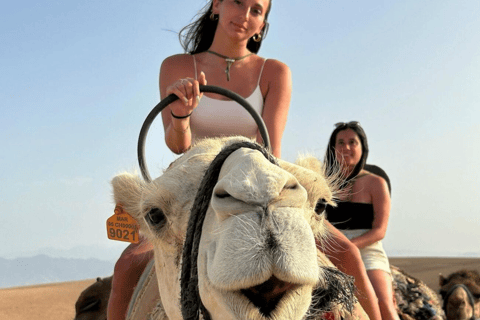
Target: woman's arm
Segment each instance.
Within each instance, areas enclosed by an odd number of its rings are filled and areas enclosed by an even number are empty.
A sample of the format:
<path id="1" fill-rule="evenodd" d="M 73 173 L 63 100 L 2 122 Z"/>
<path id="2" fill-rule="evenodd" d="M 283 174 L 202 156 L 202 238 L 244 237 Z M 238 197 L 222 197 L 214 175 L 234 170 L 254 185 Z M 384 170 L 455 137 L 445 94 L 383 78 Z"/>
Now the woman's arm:
<path id="1" fill-rule="evenodd" d="M 374 216 L 373 224 L 371 230 L 360 236 L 350 240 L 360 249 L 379 241 L 382 240 L 385 236 L 388 224 L 390 208 L 390 198 L 387 184 L 384 179 L 375 175 L 370 175 L 366 177 L 365 188 L 368 192 L 373 206 Z"/>
<path id="2" fill-rule="evenodd" d="M 280 61 L 269 59 L 265 63 L 261 84 L 262 94 L 264 97 L 264 107 L 262 116 L 268 131 L 273 155 L 280 159 L 281 156 L 281 143 L 283 134 L 286 124 L 291 98 L 292 84 L 291 73 L 289 67 Z M 257 137 L 257 141 L 262 141 L 260 134 L 258 132 Z"/>
<path id="3" fill-rule="evenodd" d="M 162 99 L 173 93 L 180 98 L 162 111 L 162 117 L 165 134 L 165 140 L 167 145 L 171 151 L 177 154 L 183 153 L 190 147 L 191 143 L 190 117 L 186 117 L 197 107 L 199 99 L 204 95 L 199 91 L 199 84 L 206 85 L 205 74 L 202 72 L 197 81 L 195 79 L 192 56 L 185 54 L 170 56 L 163 61 L 160 71 L 159 82 L 160 97 Z M 184 117 L 186 118 L 174 118 L 172 114 L 178 117 Z"/>

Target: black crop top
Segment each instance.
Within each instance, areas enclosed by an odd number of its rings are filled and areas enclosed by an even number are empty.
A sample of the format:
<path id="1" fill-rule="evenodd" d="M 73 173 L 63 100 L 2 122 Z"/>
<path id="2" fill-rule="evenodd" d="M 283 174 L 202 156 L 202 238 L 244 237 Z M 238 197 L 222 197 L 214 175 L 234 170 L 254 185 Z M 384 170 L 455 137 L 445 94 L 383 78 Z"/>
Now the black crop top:
<path id="1" fill-rule="evenodd" d="M 339 202 L 336 207 L 327 206 L 326 213 L 327 211 L 327 220 L 331 223 L 338 229 L 344 230 L 363 229 L 372 229 L 373 221 L 374 217 L 373 204 L 350 202 Z"/>

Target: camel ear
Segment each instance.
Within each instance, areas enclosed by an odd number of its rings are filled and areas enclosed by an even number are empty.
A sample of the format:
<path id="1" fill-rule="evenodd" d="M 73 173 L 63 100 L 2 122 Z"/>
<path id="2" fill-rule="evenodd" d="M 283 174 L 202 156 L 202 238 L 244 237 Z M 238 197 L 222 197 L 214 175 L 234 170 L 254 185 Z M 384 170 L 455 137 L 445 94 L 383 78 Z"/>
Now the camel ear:
<path id="1" fill-rule="evenodd" d="M 140 202 L 142 198 L 142 194 L 145 187 L 145 182 L 137 175 L 127 173 L 123 173 L 113 178 L 111 183 L 113 187 L 113 191 L 114 199 L 116 204 L 121 204 L 126 212 L 127 212 L 135 218 L 139 217 L 141 214 L 141 209 Z"/>
<path id="2" fill-rule="evenodd" d="M 446 284 L 447 282 L 447 280 L 440 272 L 439 277 L 439 285 L 440 287 Z"/>

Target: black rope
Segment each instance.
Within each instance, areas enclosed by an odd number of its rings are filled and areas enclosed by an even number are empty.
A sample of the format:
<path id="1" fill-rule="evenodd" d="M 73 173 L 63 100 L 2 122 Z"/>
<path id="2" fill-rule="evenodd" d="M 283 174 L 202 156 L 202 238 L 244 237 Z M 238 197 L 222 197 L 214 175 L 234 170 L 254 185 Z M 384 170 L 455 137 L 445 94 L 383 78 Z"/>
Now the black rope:
<path id="1" fill-rule="evenodd" d="M 185 320 L 198 320 L 201 312 L 204 320 L 211 319 L 199 296 L 197 263 L 199 246 L 204 219 L 211 199 L 214 187 L 218 179 L 221 168 L 225 160 L 235 151 L 241 148 L 248 148 L 260 151 L 271 163 L 278 165 L 276 158 L 269 153 L 265 148 L 256 143 L 246 141 L 237 143 L 224 147 L 211 163 L 202 180 L 192 207 L 187 229 L 186 237 L 184 245 L 182 257 L 181 286 L 181 305 L 182 315 Z"/>

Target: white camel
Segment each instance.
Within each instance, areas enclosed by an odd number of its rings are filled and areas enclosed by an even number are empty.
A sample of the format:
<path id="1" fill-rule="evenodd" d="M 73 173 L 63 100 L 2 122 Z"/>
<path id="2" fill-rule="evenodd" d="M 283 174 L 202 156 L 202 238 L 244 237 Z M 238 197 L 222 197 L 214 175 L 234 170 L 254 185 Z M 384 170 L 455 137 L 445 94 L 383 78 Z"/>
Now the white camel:
<path id="1" fill-rule="evenodd" d="M 115 202 L 119 204 L 139 222 L 141 231 L 153 245 L 156 277 L 158 282 L 159 298 L 155 319 L 263 319 L 321 319 L 328 310 L 345 318 L 367 318 L 353 295 L 354 288 L 351 277 L 341 274 L 316 247 L 315 239 L 324 239 L 328 237 L 324 224 L 323 210 L 327 204 L 333 205 L 334 192 L 331 185 L 320 172 L 318 160 L 308 159 L 295 164 L 275 159 L 249 140 L 239 137 L 203 140 L 171 164 L 159 178 L 149 183 L 142 180 L 138 175 L 126 173 L 116 176 L 112 181 Z M 313 165 L 317 167 L 315 171 L 305 168 Z"/>

